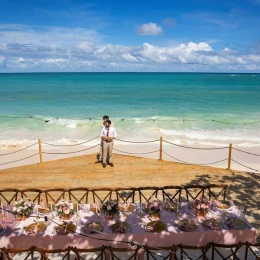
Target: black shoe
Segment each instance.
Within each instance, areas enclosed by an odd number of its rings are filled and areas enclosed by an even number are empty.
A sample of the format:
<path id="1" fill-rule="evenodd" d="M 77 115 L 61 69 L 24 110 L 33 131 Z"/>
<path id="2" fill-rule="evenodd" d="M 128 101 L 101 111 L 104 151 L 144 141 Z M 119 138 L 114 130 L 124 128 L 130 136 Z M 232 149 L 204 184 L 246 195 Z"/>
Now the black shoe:
<path id="1" fill-rule="evenodd" d="M 106 168 L 106 164 L 103 164 L 103 168 Z"/>
<path id="2" fill-rule="evenodd" d="M 108 164 L 112 167 L 114 167 L 114 164 L 112 163 Z"/>

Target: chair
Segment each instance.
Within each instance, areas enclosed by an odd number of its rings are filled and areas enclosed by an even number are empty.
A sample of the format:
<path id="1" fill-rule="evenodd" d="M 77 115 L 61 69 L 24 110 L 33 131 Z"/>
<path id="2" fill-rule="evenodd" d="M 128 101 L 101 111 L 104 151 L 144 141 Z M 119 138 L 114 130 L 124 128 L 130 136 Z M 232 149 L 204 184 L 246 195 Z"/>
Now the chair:
<path id="1" fill-rule="evenodd" d="M 79 204 L 87 204 L 88 202 L 88 190 L 89 192 L 88 188 L 87 188 L 79 187 L 81 188 L 77 188 L 69 189 L 68 191 L 69 199 L 73 202 L 75 202 Z"/>
<path id="2" fill-rule="evenodd" d="M 155 247 L 145 246 L 143 247 L 145 251 L 144 260 L 152 260 L 156 259 L 167 260 L 173 260 L 175 255 L 175 251 L 176 251 L 178 247 L 174 245 L 173 246 L 163 247 L 153 248 Z"/>
<path id="3" fill-rule="evenodd" d="M 137 254 L 140 248 L 141 247 L 138 247 L 134 250 L 133 250 L 130 248 L 117 248 L 109 247 L 107 248 L 110 253 L 110 259 L 113 260 L 136 260 L 138 259 L 138 255 Z"/>
<path id="4" fill-rule="evenodd" d="M 17 199 L 19 191 L 18 189 L 4 189 L 0 190 L 0 202 L 2 198 L 5 202 L 5 203 L 10 204 L 11 204 L 18 200 Z"/>
<path id="5" fill-rule="evenodd" d="M 56 203 L 60 200 L 65 198 L 65 194 L 66 190 L 61 188 L 56 188 L 52 189 L 48 189 L 43 191 L 43 192 L 45 195 L 46 203 L 48 204 L 52 203 Z"/>
<path id="6" fill-rule="evenodd" d="M 75 247 L 72 249 L 76 256 L 76 260 L 101 260 L 105 259 L 105 251 L 107 247 L 106 246 L 102 246 L 102 247 L 90 249 L 83 249 L 75 248 Z"/>
<path id="7" fill-rule="evenodd" d="M 116 194 L 116 198 L 119 204 L 120 203 L 125 203 L 127 202 L 131 203 L 135 203 L 135 193 L 136 189 L 134 188 L 118 188 L 116 189 L 115 190 Z"/>
<path id="8" fill-rule="evenodd" d="M 183 188 L 179 186 L 165 186 L 163 187 L 162 188 L 163 200 L 165 201 L 167 198 L 170 202 L 174 202 L 175 198 L 179 203 L 181 200 L 181 193 Z"/>
<path id="9" fill-rule="evenodd" d="M 209 194 L 209 200 L 213 199 L 220 200 L 224 200 L 225 202 L 227 187 L 228 189 L 228 185 L 220 184 L 210 184 L 212 185 L 208 185 L 207 187 Z"/>
<path id="10" fill-rule="evenodd" d="M 240 256 L 240 255 L 238 252 L 238 251 L 243 245 L 243 243 L 234 244 L 228 245 L 222 244 L 218 244 L 213 242 L 212 244 L 211 242 L 212 248 L 212 259 L 214 259 L 219 260 L 217 259 L 226 260 L 232 259 L 239 260 L 244 260 L 244 257 Z M 243 258 L 240 258 L 241 257 Z"/>
<path id="11" fill-rule="evenodd" d="M 186 194 L 186 201 L 189 202 L 187 201 L 192 201 L 200 197 L 204 197 L 204 193 L 206 188 L 207 188 L 206 186 L 198 185 L 187 185 L 189 186 L 184 186 L 184 187 Z"/>
<path id="12" fill-rule="evenodd" d="M 88 193 L 92 193 L 92 203 L 99 203 L 103 204 L 106 200 L 111 200 L 112 198 L 112 189 L 110 188 L 100 188 L 98 189 L 92 189 L 88 191 Z M 89 194 L 88 196 L 90 196 Z M 89 198 L 90 200 L 90 197 Z"/>
<path id="13" fill-rule="evenodd" d="M 42 190 L 38 189 L 23 189 L 25 190 L 20 190 L 21 196 L 24 199 L 28 199 L 32 201 L 33 203 L 37 203 L 39 206 L 41 197 Z"/>
<path id="14" fill-rule="evenodd" d="M 155 197 L 156 199 L 158 196 L 158 191 L 162 190 L 160 189 L 162 188 L 154 187 L 139 187 L 141 188 L 137 188 L 136 191 L 138 192 L 139 196 L 139 203 L 146 203 L 150 201 L 151 199 Z"/>
<path id="15" fill-rule="evenodd" d="M 191 259 L 197 259 L 210 260 L 215 258 L 212 258 L 212 253 L 210 249 L 211 247 L 211 245 L 199 246 L 194 246 L 184 245 L 180 244 L 179 246 L 178 244 L 178 248 L 175 253 L 175 258 L 176 260 Z"/>
<path id="16" fill-rule="evenodd" d="M 246 247 L 245 250 L 245 257 L 244 259 L 250 260 L 257 259 L 259 260 L 260 258 L 260 243 L 256 243 L 254 244 L 247 242 L 246 242 L 243 247 L 245 246 Z"/>
<path id="17" fill-rule="evenodd" d="M 42 256 L 42 254 L 37 250 L 35 246 L 32 246 L 32 247 L 25 249 L 12 249 L 2 248 L 1 251 L 5 259 L 12 260 L 24 260 L 28 259 L 33 260 L 38 260 L 43 259 Z"/>
<path id="18" fill-rule="evenodd" d="M 42 256 L 41 260 L 51 260 L 49 259 L 56 260 L 70 260 L 73 254 L 75 258 L 75 256 L 74 251 L 72 255 L 72 252 L 72 247 L 68 247 L 64 249 L 54 249 L 50 250 L 46 249 L 38 249 Z"/>

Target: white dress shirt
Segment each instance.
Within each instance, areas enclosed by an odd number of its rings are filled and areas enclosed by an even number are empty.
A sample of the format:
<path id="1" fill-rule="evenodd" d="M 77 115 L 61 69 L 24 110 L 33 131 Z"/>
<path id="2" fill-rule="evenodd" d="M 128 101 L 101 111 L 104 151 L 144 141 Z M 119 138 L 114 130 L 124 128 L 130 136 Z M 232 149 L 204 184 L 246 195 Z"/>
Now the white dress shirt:
<path id="1" fill-rule="evenodd" d="M 112 137 L 116 138 L 117 137 L 117 133 L 114 127 L 110 126 L 109 128 L 109 132 L 108 137 Z M 101 137 L 106 136 L 107 136 L 107 134 L 108 128 L 104 126 L 101 130 L 100 135 Z"/>

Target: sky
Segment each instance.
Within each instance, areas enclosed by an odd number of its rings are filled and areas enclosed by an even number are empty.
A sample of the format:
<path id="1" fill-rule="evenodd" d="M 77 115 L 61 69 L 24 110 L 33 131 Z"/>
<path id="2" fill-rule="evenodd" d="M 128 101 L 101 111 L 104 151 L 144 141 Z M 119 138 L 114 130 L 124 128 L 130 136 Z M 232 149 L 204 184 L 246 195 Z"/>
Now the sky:
<path id="1" fill-rule="evenodd" d="M 260 0 L 228 0 L 224 1 L 214 0 L 149 0 L 119 0 L 97 0 L 93 1 L 81 0 L 1 0 L 0 5 L 0 72 L 76 72 L 101 71 L 174 72 L 241 72 L 256 73 L 260 71 Z"/>

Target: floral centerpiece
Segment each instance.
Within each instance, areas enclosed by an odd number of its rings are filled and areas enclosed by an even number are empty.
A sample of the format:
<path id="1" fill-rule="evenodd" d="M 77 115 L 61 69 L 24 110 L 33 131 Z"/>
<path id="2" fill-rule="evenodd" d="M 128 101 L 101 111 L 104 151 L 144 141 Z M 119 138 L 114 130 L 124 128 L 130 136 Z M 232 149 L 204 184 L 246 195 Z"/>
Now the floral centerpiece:
<path id="1" fill-rule="evenodd" d="M 107 201 L 103 204 L 101 209 L 104 214 L 106 218 L 112 219 L 116 216 L 114 215 L 119 215 L 119 209 L 118 202 L 115 200 L 110 200 L 108 201 Z"/>
<path id="2" fill-rule="evenodd" d="M 147 212 L 152 220 L 156 220 L 160 219 L 160 213 L 163 209 L 163 202 L 162 202 L 156 198 L 152 199 L 150 202 L 149 201 L 146 205 L 144 209 L 145 212 Z"/>
<path id="3" fill-rule="evenodd" d="M 207 213 L 210 206 L 210 201 L 208 201 L 208 199 L 204 197 L 199 198 L 201 199 L 197 199 L 193 201 L 193 208 L 196 212 L 198 217 L 205 217 Z"/>
<path id="4" fill-rule="evenodd" d="M 70 200 L 66 200 L 62 199 L 56 204 L 55 205 L 55 209 L 59 216 L 62 220 L 67 220 L 71 219 L 72 215 L 75 213 L 74 209 L 74 205 L 72 204 Z"/>
<path id="5" fill-rule="evenodd" d="M 14 207 L 12 209 L 12 213 L 16 215 L 18 215 L 21 220 L 25 220 L 29 215 L 33 208 L 33 202 L 29 200 L 20 199 L 14 203 Z"/>

